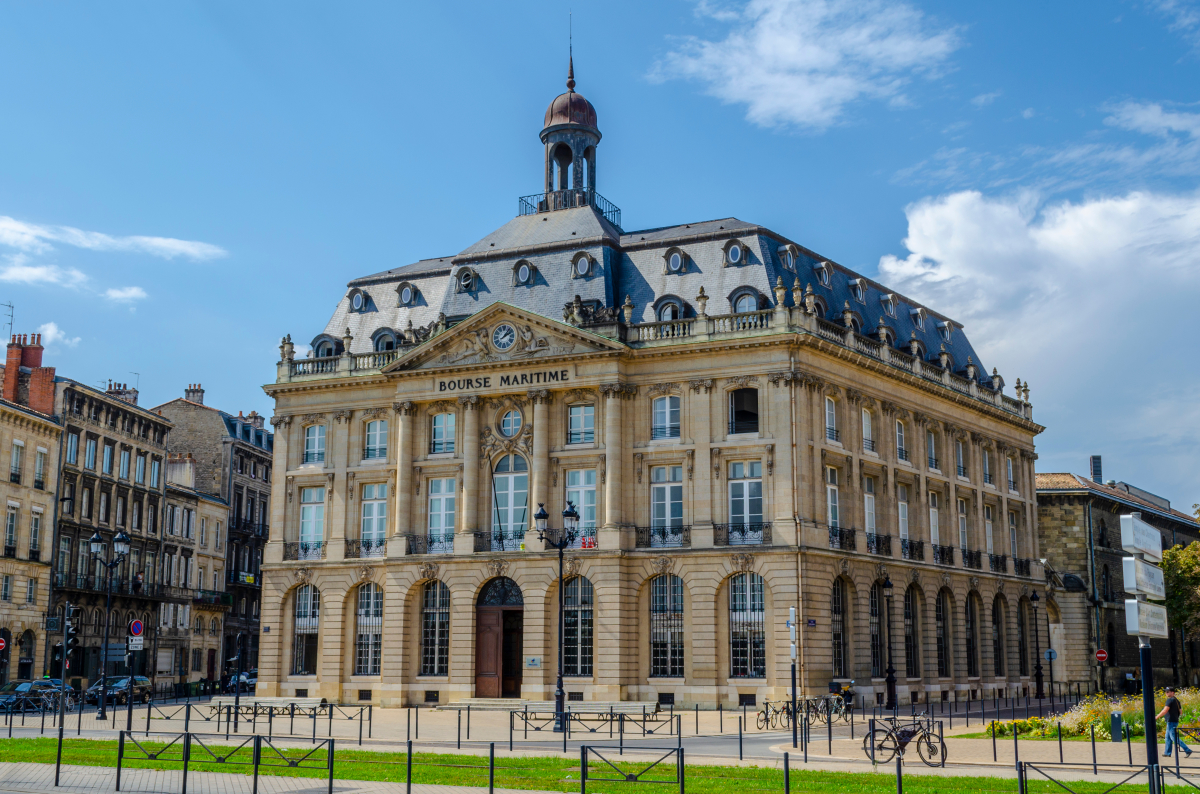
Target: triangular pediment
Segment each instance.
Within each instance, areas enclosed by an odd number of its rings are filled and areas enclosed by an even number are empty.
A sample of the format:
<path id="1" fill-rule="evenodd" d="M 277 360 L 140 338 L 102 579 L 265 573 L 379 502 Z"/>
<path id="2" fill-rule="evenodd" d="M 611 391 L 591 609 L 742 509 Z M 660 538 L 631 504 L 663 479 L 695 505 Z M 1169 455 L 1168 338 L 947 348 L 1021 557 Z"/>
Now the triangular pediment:
<path id="1" fill-rule="evenodd" d="M 483 364 L 530 361 L 567 356 L 614 352 L 627 349 L 622 343 L 504 303 L 494 303 L 460 323 L 411 350 L 384 369 L 385 373 L 406 371 L 451 368 Z M 512 343 L 505 347 L 509 334 L 496 332 L 503 327 L 511 328 Z"/>

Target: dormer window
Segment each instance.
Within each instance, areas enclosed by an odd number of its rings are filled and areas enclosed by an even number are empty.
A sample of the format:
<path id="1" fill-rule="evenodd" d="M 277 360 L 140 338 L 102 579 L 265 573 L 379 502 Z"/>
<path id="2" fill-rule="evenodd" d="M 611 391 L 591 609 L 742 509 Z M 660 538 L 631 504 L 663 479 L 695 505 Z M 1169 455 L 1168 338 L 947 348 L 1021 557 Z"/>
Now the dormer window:
<path id="1" fill-rule="evenodd" d="M 398 300 L 400 306 L 411 306 L 415 304 L 418 298 L 419 292 L 417 288 L 412 284 L 408 282 L 403 282 L 397 288 Z"/>
<path id="2" fill-rule="evenodd" d="M 855 279 L 850 282 L 850 290 L 853 297 L 857 302 L 865 304 L 865 296 L 866 292 L 865 287 L 864 280 L 860 278 L 861 279 Z"/>
<path id="3" fill-rule="evenodd" d="M 573 258 L 572 269 L 572 278 L 585 278 L 592 274 L 593 260 L 586 252 L 580 252 Z"/>
<path id="4" fill-rule="evenodd" d="M 472 293 L 477 289 L 478 283 L 478 276 L 473 270 L 466 268 L 459 272 L 456 279 L 456 286 L 459 293 Z"/>
<path id="5" fill-rule="evenodd" d="M 321 341 L 315 346 L 314 351 L 315 357 L 322 358 L 331 357 L 335 355 L 333 343 L 328 341 Z"/>
<path id="6" fill-rule="evenodd" d="M 672 321 L 681 319 L 682 315 L 682 308 L 679 303 L 672 301 L 667 301 L 660 306 L 658 310 L 658 321 Z"/>
<path id="7" fill-rule="evenodd" d="M 911 310 L 910 314 L 914 324 L 919 329 L 924 330 L 925 318 L 926 313 L 924 308 L 918 308 Z"/>
<path id="8" fill-rule="evenodd" d="M 757 311 L 757 299 L 755 295 L 747 293 L 737 297 L 734 304 L 734 313 L 747 313 Z"/>
<path id="9" fill-rule="evenodd" d="M 814 268 L 815 274 L 819 284 L 826 287 L 830 285 L 832 266 L 827 262 L 822 262 Z"/>
<path id="10" fill-rule="evenodd" d="M 531 286 L 534 281 L 535 267 L 527 261 L 519 261 L 514 265 L 513 276 L 515 286 Z"/>
<path id="11" fill-rule="evenodd" d="M 793 244 L 779 247 L 778 253 L 782 266 L 787 270 L 792 271 L 796 270 L 799 258 L 798 250 Z"/>
<path id="12" fill-rule="evenodd" d="M 375 352 L 385 352 L 394 350 L 396 346 L 395 338 L 390 331 L 382 331 L 374 338 L 373 348 Z"/>
<path id="13" fill-rule="evenodd" d="M 951 341 L 953 325 L 948 321 L 938 323 L 938 327 L 939 333 L 943 340 L 947 342 Z"/>
<path id="14" fill-rule="evenodd" d="M 726 243 L 724 251 L 725 255 L 725 266 L 737 266 L 743 264 L 746 254 L 744 246 L 738 240 L 733 240 Z"/>
<path id="15" fill-rule="evenodd" d="M 359 289 L 355 289 L 350 292 L 349 297 L 350 308 L 352 312 L 361 312 L 367 310 L 370 304 L 370 296 L 366 293 Z"/>
<path id="16" fill-rule="evenodd" d="M 666 272 L 670 274 L 679 274 L 684 271 L 686 264 L 686 256 L 680 249 L 673 249 L 666 254 L 665 261 Z"/>
<path id="17" fill-rule="evenodd" d="M 896 315 L 897 297 L 893 294 L 889 294 L 882 296 L 881 300 L 885 313 L 889 316 L 894 318 Z"/>

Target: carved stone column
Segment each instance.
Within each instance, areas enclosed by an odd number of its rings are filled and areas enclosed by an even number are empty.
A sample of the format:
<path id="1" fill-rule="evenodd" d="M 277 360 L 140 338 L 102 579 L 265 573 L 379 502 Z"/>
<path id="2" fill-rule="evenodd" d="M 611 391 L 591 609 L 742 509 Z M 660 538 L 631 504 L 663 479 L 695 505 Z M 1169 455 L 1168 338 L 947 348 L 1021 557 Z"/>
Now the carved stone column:
<path id="1" fill-rule="evenodd" d="M 636 393 L 636 387 L 618 383 L 600 385 L 600 391 L 605 400 L 605 440 L 604 465 L 601 469 L 605 487 L 605 517 L 600 539 L 600 547 L 607 549 L 626 548 L 620 531 L 623 523 L 623 502 L 625 495 L 622 488 L 623 476 L 623 443 L 622 402 L 628 396 Z M 632 538 L 628 545 L 632 547 Z"/>
<path id="2" fill-rule="evenodd" d="M 548 406 L 552 399 L 549 390 L 530 390 L 527 395 L 533 405 L 533 434 L 531 511 L 536 512 L 538 503 L 544 503 L 552 518 L 551 525 L 556 525 L 553 520 L 555 516 L 555 505 L 550 504 L 549 481 L 550 472 L 549 459 L 549 442 L 550 426 Z"/>
<path id="3" fill-rule="evenodd" d="M 289 438 L 292 422 L 292 416 L 278 416 L 271 419 L 271 425 L 275 428 L 273 448 L 271 516 L 269 525 L 280 529 L 272 533 L 263 551 L 263 563 L 282 563 L 284 534 L 282 528 L 287 526 L 289 502 L 291 498 L 291 490 L 288 485 L 287 473 L 289 466 Z"/>
<path id="4" fill-rule="evenodd" d="M 458 401 L 464 415 L 463 455 L 464 459 L 463 484 L 460 493 L 460 521 L 459 530 L 455 540 L 455 554 L 471 554 L 474 550 L 474 537 L 472 533 L 479 528 L 478 515 L 478 508 L 480 497 L 480 440 L 479 413 L 482 407 L 479 397 L 475 395 L 461 395 Z"/>
<path id="5" fill-rule="evenodd" d="M 388 556 L 399 556 L 404 554 L 403 541 L 399 536 L 415 532 L 412 522 L 412 503 L 414 491 L 412 457 L 414 430 L 414 419 L 417 409 L 416 404 L 410 400 L 393 404 L 393 409 L 396 415 L 395 449 L 397 469 L 392 538 L 389 538 Z"/>

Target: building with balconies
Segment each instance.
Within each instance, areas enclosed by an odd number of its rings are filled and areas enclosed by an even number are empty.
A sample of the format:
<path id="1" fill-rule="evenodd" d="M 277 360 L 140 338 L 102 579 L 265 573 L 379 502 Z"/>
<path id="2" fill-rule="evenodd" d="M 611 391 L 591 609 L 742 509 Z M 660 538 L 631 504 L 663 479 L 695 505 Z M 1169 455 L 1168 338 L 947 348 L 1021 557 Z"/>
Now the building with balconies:
<path id="1" fill-rule="evenodd" d="M 199 383 L 188 386 L 183 397 L 154 408 L 173 423 L 172 451 L 191 455 L 194 462 L 197 488 L 217 496 L 229 506 L 223 524 L 218 524 L 217 537 L 225 556 L 221 586 L 212 585 L 212 590 L 221 590 L 228 605 L 220 622 L 222 643 L 219 658 L 219 673 L 228 674 L 227 662 L 237 655 L 239 634 L 248 648 L 245 670 L 257 668 L 261 584 L 260 576 L 263 548 L 269 536 L 269 523 L 273 435 L 257 412 L 232 414 L 204 405 L 204 390 Z"/>
<path id="2" fill-rule="evenodd" d="M 519 199 L 517 217 L 461 252 L 354 278 L 305 358 L 288 335 L 268 394 L 276 401 L 271 533 L 265 552 L 259 693 L 395 705 L 496 697 L 550 698 L 557 664 L 557 558 L 538 541 L 531 517 L 543 503 L 556 527 L 570 504 L 579 514 L 579 530 L 567 555 L 562 643 L 568 699 L 733 706 L 786 695 L 789 684 L 788 609 L 798 610 L 801 687 L 812 695 L 851 678 L 871 702 L 882 701 L 889 648 L 898 671 L 901 702 L 989 697 L 1028 691 L 1034 645 L 1028 595 L 1042 588 L 1033 482 L 1035 424 L 1027 386 L 1006 394 L 1000 374 L 987 372 L 960 323 L 795 243 L 780 231 L 730 218 L 627 232 L 618 209 L 596 192 L 597 120 L 571 78 L 543 121 L 545 192 Z"/>

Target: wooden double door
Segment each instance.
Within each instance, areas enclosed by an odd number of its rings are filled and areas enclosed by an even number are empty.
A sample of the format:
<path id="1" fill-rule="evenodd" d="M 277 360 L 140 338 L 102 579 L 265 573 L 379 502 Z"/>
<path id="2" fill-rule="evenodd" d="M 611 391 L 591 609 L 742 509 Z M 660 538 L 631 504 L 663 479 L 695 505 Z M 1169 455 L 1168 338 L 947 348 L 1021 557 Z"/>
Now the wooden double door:
<path id="1" fill-rule="evenodd" d="M 476 671 L 475 697 L 484 698 L 518 698 L 521 693 L 523 651 L 523 606 L 481 606 L 477 606 Z"/>

